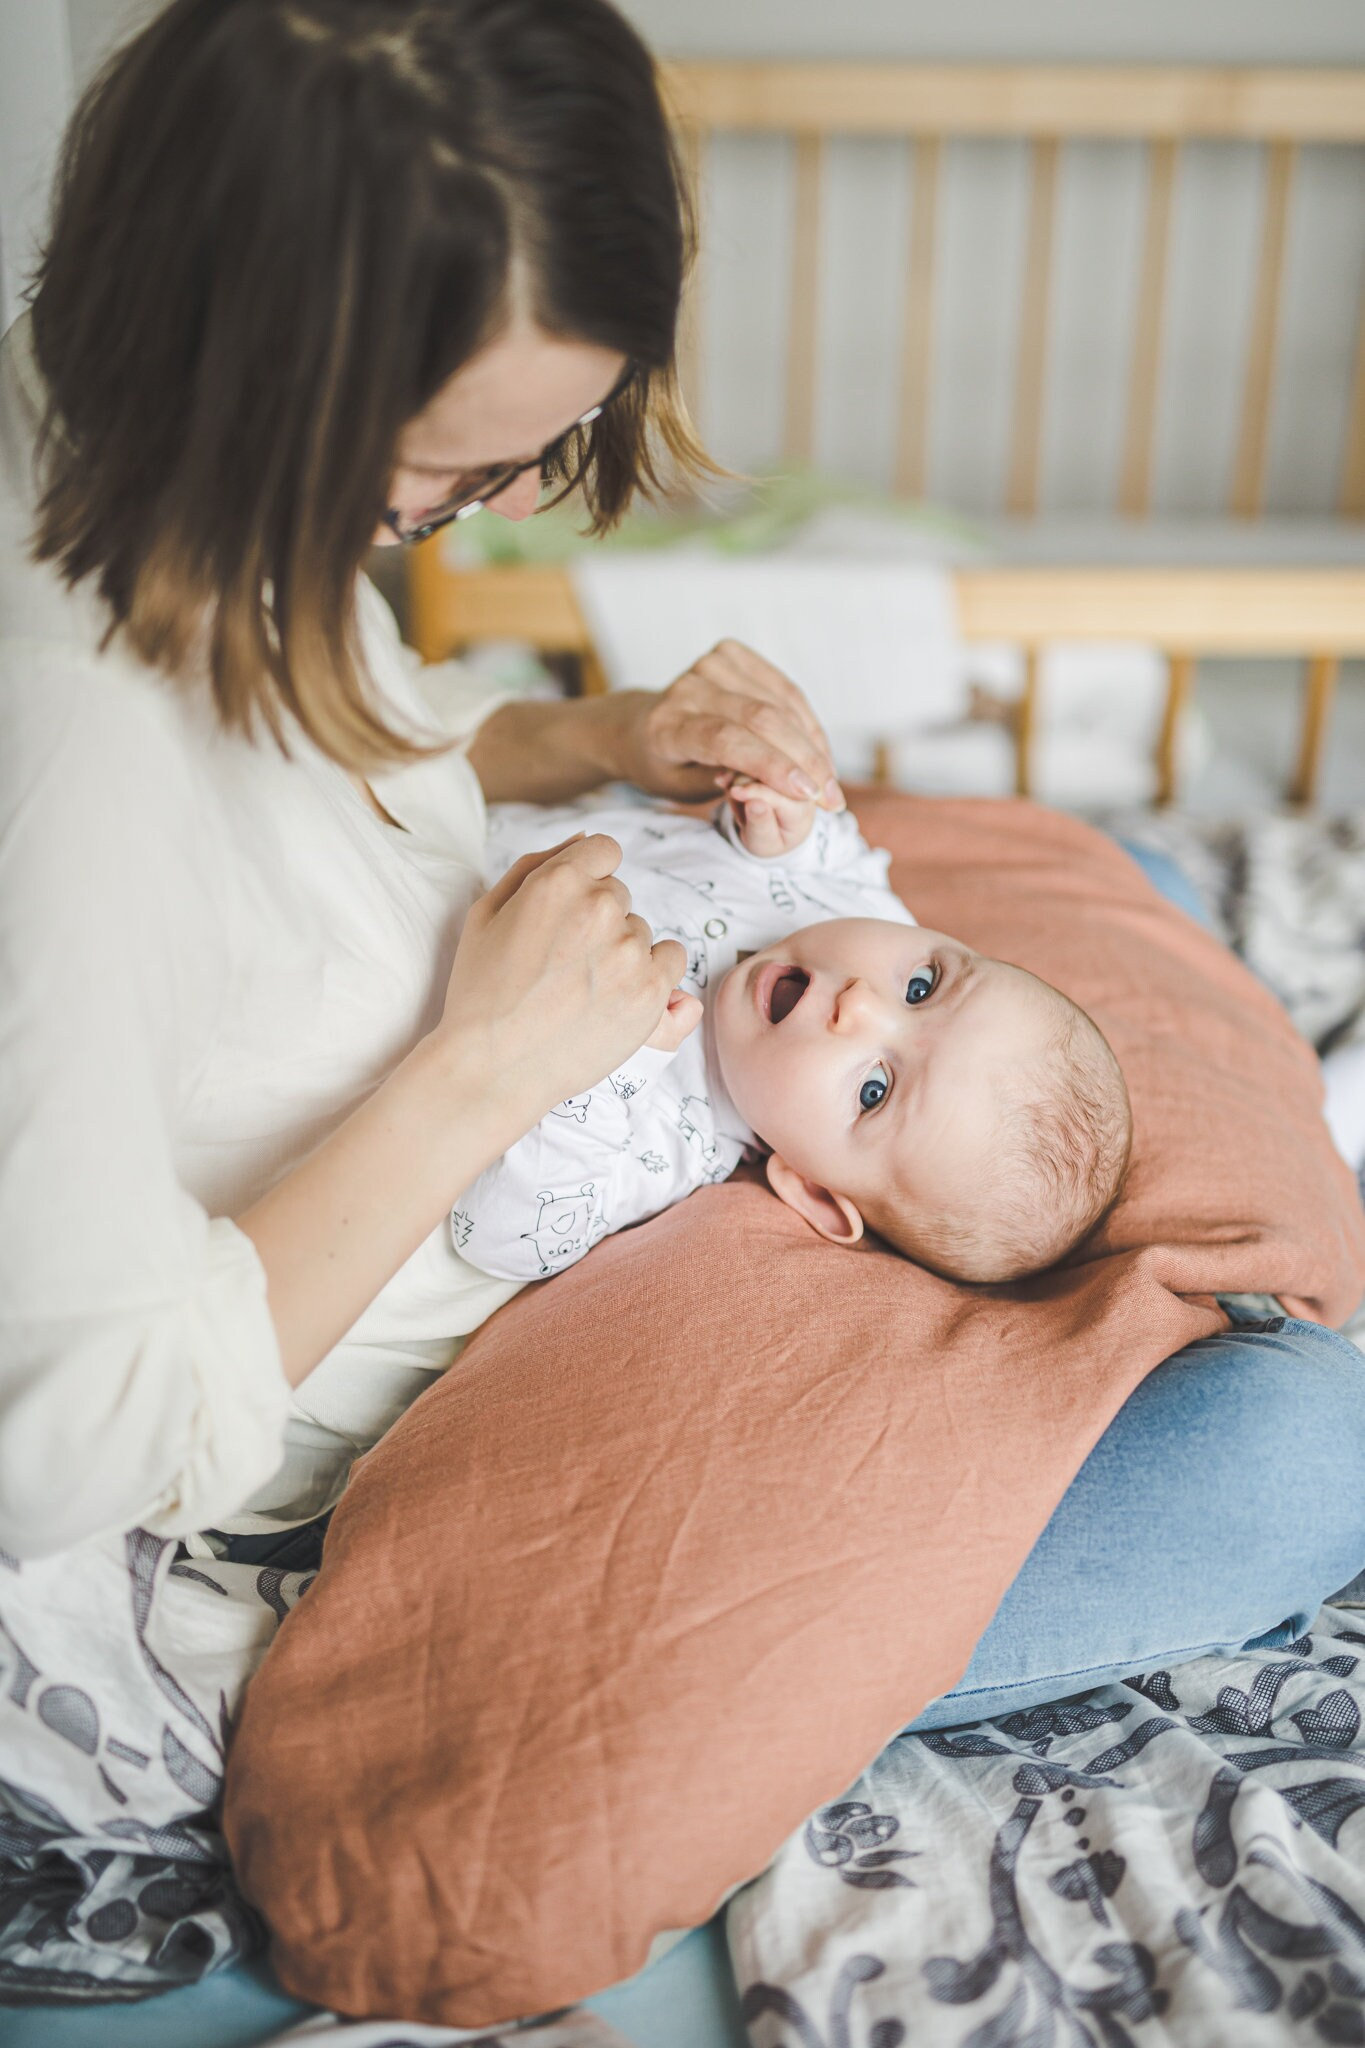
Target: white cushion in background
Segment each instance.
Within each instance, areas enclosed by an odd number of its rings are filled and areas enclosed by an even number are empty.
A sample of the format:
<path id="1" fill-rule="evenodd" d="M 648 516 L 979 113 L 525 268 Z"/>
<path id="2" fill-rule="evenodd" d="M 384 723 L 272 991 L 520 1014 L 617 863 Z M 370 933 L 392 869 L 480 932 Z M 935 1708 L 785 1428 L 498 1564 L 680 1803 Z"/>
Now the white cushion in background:
<path id="1" fill-rule="evenodd" d="M 889 746 L 895 779 L 929 793 L 1006 793 L 1015 786 L 1015 754 L 1009 730 L 969 717 L 974 685 L 1005 701 L 1017 699 L 1023 687 L 1023 655 L 1011 646 L 959 643 L 951 633 L 951 569 L 994 562 L 1034 566 L 1365 566 L 1365 525 L 1340 521 L 1183 519 L 1140 521 L 1072 515 L 1031 520 L 968 520 L 931 511 L 833 503 L 820 507 L 780 547 L 767 552 L 723 553 L 695 535 L 676 550 L 579 557 L 572 566 L 576 584 L 613 686 L 661 686 L 702 649 L 726 634 L 749 641 L 794 675 L 829 728 L 841 772 L 850 778 L 870 773 L 876 748 Z M 1167 667 L 1159 650 L 1143 644 L 1066 642 L 1043 651 L 1030 779 L 1041 799 L 1070 809 L 1143 802 L 1156 793 L 1154 752 L 1165 707 Z M 1183 715 L 1177 742 L 1177 773 L 1186 785 L 1210 757 L 1208 722 L 1193 708 Z"/>

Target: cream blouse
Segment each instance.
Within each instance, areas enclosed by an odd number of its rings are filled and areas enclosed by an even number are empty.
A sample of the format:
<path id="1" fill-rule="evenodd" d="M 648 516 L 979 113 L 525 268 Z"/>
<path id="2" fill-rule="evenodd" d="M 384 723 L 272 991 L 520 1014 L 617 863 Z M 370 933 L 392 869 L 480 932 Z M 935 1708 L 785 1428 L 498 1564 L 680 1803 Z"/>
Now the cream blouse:
<path id="1" fill-rule="evenodd" d="M 382 822 L 344 772 L 298 735 L 286 759 L 266 736 L 254 745 L 219 729 L 205 687 L 177 687 L 113 646 L 101 652 L 101 608 L 26 558 L 40 393 L 24 319 L 0 343 L 0 1549 L 29 1557 L 137 1523 L 173 1535 L 215 1525 L 255 1530 L 320 1513 L 339 1493 L 349 1465 L 456 1354 L 461 1339 L 517 1289 L 484 1277 L 455 1256 L 444 1221 L 292 1398 L 283 1374 L 255 1247 L 230 1221 L 342 1120 L 438 1018 L 458 932 L 479 885 L 484 816 L 478 780 L 460 751 L 372 779 L 396 826 Z M 362 578 L 359 611 L 369 667 L 396 715 L 428 733 L 436 727 L 388 607 Z M 496 700 L 450 670 L 441 673 L 448 728 L 468 737 Z"/>

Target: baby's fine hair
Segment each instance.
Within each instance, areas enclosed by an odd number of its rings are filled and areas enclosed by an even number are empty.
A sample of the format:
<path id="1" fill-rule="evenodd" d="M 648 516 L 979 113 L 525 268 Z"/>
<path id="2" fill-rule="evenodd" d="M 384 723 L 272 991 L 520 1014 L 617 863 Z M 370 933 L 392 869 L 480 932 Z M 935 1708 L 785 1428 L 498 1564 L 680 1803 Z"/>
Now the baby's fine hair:
<path id="1" fill-rule="evenodd" d="M 946 1277 L 982 1284 L 1016 1281 L 1054 1266 L 1086 1238 L 1118 1199 L 1128 1166 L 1132 1139 L 1131 1107 L 1123 1074 L 1108 1041 L 1087 1013 L 1059 993 L 1059 1024 L 1047 1052 L 1020 1072 L 1018 1090 L 1001 1108 L 997 1151 L 969 1213 L 933 1213 L 894 1196 L 883 1213 L 867 1217 L 879 1234 L 904 1254 Z"/>

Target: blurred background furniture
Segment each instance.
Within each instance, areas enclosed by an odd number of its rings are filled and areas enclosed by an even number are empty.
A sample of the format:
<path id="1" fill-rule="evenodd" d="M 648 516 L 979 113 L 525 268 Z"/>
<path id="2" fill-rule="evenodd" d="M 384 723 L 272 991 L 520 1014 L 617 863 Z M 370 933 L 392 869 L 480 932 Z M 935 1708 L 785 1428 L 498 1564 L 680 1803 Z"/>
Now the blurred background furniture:
<path id="1" fill-rule="evenodd" d="M 1152 797 L 1164 804 L 1178 793 L 1180 732 L 1203 657 L 1293 658 L 1301 665 L 1300 712 L 1282 786 L 1295 804 L 1315 800 L 1341 661 L 1365 654 L 1365 331 L 1359 315 L 1359 233 L 1349 250 L 1351 343 L 1341 348 L 1342 248 L 1313 224 L 1347 192 L 1359 229 L 1365 74 L 1358 70 L 687 61 L 668 67 L 667 87 L 702 214 L 704 250 L 685 318 L 682 382 L 719 458 L 739 465 L 770 452 L 725 431 L 735 368 L 750 355 L 722 303 L 727 248 L 751 277 L 750 324 L 764 325 L 764 278 L 780 277 L 782 326 L 770 354 L 782 366 L 777 470 L 802 476 L 815 464 L 886 486 L 902 507 L 933 497 L 969 522 L 968 559 L 949 560 L 962 640 L 1022 649 L 1020 687 L 1006 699 L 1017 789 L 1031 790 L 1045 651 L 1059 643 L 1142 643 L 1162 655 L 1165 697 L 1152 736 Z M 479 521 L 489 541 L 449 528 L 410 559 L 410 636 L 427 659 L 506 638 L 579 659 L 583 688 L 607 685 L 598 650 L 566 566 Z M 988 350 L 962 364 L 961 279 L 949 232 L 983 202 L 981 144 L 1027 191 L 1012 250 L 1004 231 L 992 330 L 1010 346 L 1007 404 Z M 1121 263 L 1089 264 L 1095 289 L 1067 331 L 1061 316 L 1086 280 L 1065 274 L 1060 225 L 1093 185 L 1110 200 Z M 1183 335 L 1172 330 L 1172 287 L 1190 260 L 1178 233 L 1182 207 L 1195 230 L 1215 227 L 1206 262 L 1224 273 L 1216 310 L 1184 276 Z M 868 338 L 879 300 L 854 288 L 845 229 L 852 196 L 864 235 L 874 214 L 893 239 L 862 255 L 881 267 L 883 332 Z M 1108 393 L 1109 445 L 1079 467 L 1067 454 L 1072 395 L 1094 421 L 1098 401 L 1075 374 L 1080 358 Z M 951 413 L 962 406 L 963 369 L 998 428 L 994 484 Z M 853 405 L 876 418 L 882 473 L 853 447 L 839 445 L 838 420 Z M 1210 170 L 1239 173 L 1236 201 L 1220 230 L 1211 218 Z M 1205 413 L 1222 408 L 1225 433 L 1193 433 L 1179 382 L 1185 370 Z M 889 780 L 901 707 L 890 700 L 870 765 Z M 1284 345 L 1335 298 L 1333 343 Z M 841 292 L 866 308 L 853 350 L 830 306 Z M 1318 422 L 1316 461 L 1288 460 L 1282 443 Z"/>

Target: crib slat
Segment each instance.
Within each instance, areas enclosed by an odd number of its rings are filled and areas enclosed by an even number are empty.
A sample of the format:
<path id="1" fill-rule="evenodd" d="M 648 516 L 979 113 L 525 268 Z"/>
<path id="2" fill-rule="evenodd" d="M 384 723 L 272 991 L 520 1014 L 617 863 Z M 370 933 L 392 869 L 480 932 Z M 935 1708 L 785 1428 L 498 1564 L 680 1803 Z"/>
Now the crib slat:
<path id="1" fill-rule="evenodd" d="M 909 497 L 923 497 L 927 484 L 929 409 L 933 348 L 933 312 L 938 188 L 941 146 L 937 136 L 920 136 L 914 140 L 909 249 L 903 320 L 903 356 L 895 489 Z"/>
<path id="2" fill-rule="evenodd" d="M 1040 650 L 1036 645 L 1025 647 L 1025 668 L 1023 688 L 1016 710 L 1014 738 L 1016 754 L 1015 773 L 1015 789 L 1017 796 L 1028 797 L 1032 792 L 1032 751 L 1037 719 L 1040 658 Z"/>
<path id="3" fill-rule="evenodd" d="M 1317 654 L 1309 658 L 1304 683 L 1299 757 L 1288 790 L 1290 802 L 1310 806 L 1316 799 L 1323 750 L 1339 669 L 1339 659 L 1333 654 Z"/>
<path id="4" fill-rule="evenodd" d="M 1340 494 L 1340 512 L 1349 518 L 1365 518 L 1365 294 L 1363 294 L 1357 336 L 1357 345 Z"/>
<path id="5" fill-rule="evenodd" d="M 784 453 L 791 462 L 809 463 L 813 456 L 818 341 L 820 201 L 824 141 L 817 133 L 803 133 L 796 137 L 795 218 L 789 318 Z"/>
<path id="6" fill-rule="evenodd" d="M 1295 144 L 1279 140 L 1268 147 L 1261 248 L 1244 389 L 1242 415 L 1229 509 L 1236 517 L 1257 517 L 1262 504 L 1290 194 L 1295 158 Z"/>
<path id="7" fill-rule="evenodd" d="M 1016 370 L 1011 455 L 1006 503 L 1009 513 L 1028 517 L 1036 511 L 1042 438 L 1042 414 L 1045 383 L 1059 141 L 1049 136 L 1032 145 L 1032 188 Z"/>
<path id="8" fill-rule="evenodd" d="M 1127 516 L 1145 516 L 1149 509 L 1173 193 L 1180 145 L 1173 139 L 1161 139 L 1150 145 L 1146 219 L 1118 509 Z"/>
<path id="9" fill-rule="evenodd" d="M 678 131 L 679 148 L 697 229 L 698 248 L 685 289 L 678 330 L 678 372 L 683 398 L 695 422 L 699 417 L 702 395 L 702 354 L 703 306 L 700 249 L 705 246 L 702 230 L 702 197 L 706 166 L 706 139 L 701 130 L 689 124 Z"/>
<path id="10" fill-rule="evenodd" d="M 1195 659 L 1187 654 L 1173 654 L 1168 657 L 1167 691 L 1156 749 L 1157 785 L 1154 799 L 1158 806 L 1170 805 L 1176 793 L 1178 765 L 1177 755 L 1180 723 L 1193 689 L 1196 667 Z"/>

